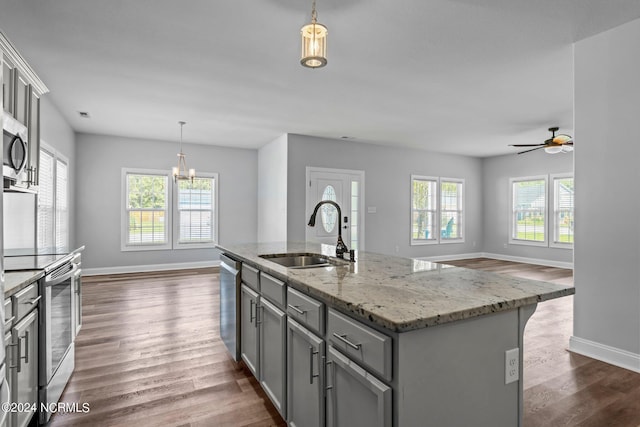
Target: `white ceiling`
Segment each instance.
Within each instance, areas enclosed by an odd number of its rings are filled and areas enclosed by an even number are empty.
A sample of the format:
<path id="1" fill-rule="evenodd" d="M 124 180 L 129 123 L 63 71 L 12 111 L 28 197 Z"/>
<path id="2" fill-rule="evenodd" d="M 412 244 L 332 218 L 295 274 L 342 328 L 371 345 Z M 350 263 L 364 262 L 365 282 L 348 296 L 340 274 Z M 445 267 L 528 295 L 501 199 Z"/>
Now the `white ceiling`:
<path id="1" fill-rule="evenodd" d="M 328 66 L 313 71 L 299 65 L 299 28 L 310 20 L 311 0 L 108 0 L 0 0 L 0 27 L 50 88 L 49 96 L 76 131 L 174 141 L 179 140 L 178 120 L 185 120 L 184 141 L 235 147 L 257 148 L 286 132 L 336 138 L 346 136 L 365 142 L 484 157 L 517 151 L 508 143 L 536 143 L 548 138 L 547 127 L 556 125 L 570 135 L 573 130 L 573 80 L 572 43 L 640 17 L 640 0 L 317 0 L 318 20 L 329 28 Z M 80 119 L 78 111 L 89 111 L 91 119 Z"/>

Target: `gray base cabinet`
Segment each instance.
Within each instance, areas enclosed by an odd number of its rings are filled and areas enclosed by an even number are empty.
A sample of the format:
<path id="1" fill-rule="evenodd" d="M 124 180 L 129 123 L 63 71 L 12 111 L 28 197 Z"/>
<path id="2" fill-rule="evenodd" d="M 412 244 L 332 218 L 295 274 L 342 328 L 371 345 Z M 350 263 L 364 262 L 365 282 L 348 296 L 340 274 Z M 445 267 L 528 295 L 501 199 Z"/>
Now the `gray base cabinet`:
<path id="1" fill-rule="evenodd" d="M 390 427 L 392 423 L 392 391 L 390 387 L 381 382 L 330 345 L 328 349 L 327 361 L 327 421 L 326 425 L 330 427 L 348 426 L 353 427 Z"/>
<path id="2" fill-rule="evenodd" d="M 262 296 L 259 302 L 258 322 L 259 326 L 259 361 L 260 383 L 280 414 L 286 419 L 286 330 L 287 326 L 285 313 L 269 302 Z"/>
<path id="3" fill-rule="evenodd" d="M 241 287 L 241 354 L 242 359 L 256 378 L 260 378 L 258 368 L 258 331 L 257 314 L 258 294 L 243 283 Z"/>
<path id="4" fill-rule="evenodd" d="M 287 387 L 288 399 L 287 403 L 288 413 L 287 419 L 290 427 L 323 427 L 325 422 L 324 375 L 324 341 L 313 333 L 289 317 L 287 323 Z"/>
<path id="5" fill-rule="evenodd" d="M 15 345 L 13 364 L 15 368 L 13 371 L 13 379 L 12 383 L 14 388 L 12 398 L 12 402 L 20 404 L 27 404 L 31 407 L 35 407 L 38 403 L 38 311 L 34 310 L 17 324 L 12 330 L 12 340 Z M 28 425 L 35 412 L 33 411 L 12 412 L 13 420 L 12 425 L 18 427 L 24 427 Z"/>

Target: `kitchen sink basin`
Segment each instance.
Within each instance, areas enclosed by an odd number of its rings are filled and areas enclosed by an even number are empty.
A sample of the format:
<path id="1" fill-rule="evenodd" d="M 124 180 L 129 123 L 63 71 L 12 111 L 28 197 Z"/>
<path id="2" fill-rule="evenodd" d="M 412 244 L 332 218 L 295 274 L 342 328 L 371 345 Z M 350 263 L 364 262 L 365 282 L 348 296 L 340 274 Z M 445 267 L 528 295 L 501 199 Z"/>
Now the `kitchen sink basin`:
<path id="1" fill-rule="evenodd" d="M 343 263 L 348 264 L 348 262 L 339 260 L 334 260 L 327 256 L 319 254 L 308 253 L 296 254 L 287 253 L 285 254 L 271 254 L 259 255 L 262 258 L 289 268 L 296 268 L 300 269 L 303 268 L 324 267 L 334 265 L 339 265 Z"/>

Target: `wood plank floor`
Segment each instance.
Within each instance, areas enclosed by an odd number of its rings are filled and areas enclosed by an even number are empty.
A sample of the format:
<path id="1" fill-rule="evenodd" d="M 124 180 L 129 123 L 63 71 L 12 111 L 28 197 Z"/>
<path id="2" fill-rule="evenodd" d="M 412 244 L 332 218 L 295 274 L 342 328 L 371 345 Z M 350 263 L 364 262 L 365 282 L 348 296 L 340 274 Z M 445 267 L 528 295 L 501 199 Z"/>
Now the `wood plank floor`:
<path id="1" fill-rule="evenodd" d="M 221 426 L 281 426 L 285 424 L 248 370 L 232 361 L 218 335 L 219 311 L 217 272 L 214 268 L 171 272 L 85 277 L 83 281 L 84 300 L 83 304 L 84 324 L 76 343 L 76 369 L 62 397 L 63 402 L 90 403 L 90 413 L 55 414 L 49 426 L 167 426 L 196 427 Z M 640 375 L 566 351 L 572 330 L 572 296 L 540 304 L 526 327 L 524 353 L 525 427 L 552 426 L 640 426 Z M 483 259 L 446 262 L 447 263 L 506 274 L 566 284 L 573 282 L 571 270 Z"/>
<path id="2" fill-rule="evenodd" d="M 253 376 L 240 364 L 233 362 L 219 336 L 219 307 L 218 276 L 216 268 L 186 271 L 87 277 L 83 277 L 83 325 L 76 342 L 76 369 L 62 396 L 64 402 L 89 403 L 89 413 L 54 414 L 49 425 L 53 427 L 64 426 L 176 426 L 190 427 L 221 426 L 281 426 L 285 425 Z"/>
<path id="3" fill-rule="evenodd" d="M 526 326 L 524 340 L 524 427 L 580 426 L 585 427 L 640 427 L 640 374 L 566 351 L 573 331 L 573 296 L 540 303 Z M 481 258 L 456 261 L 444 261 L 448 264 L 568 285 L 573 285 L 572 270 Z"/>

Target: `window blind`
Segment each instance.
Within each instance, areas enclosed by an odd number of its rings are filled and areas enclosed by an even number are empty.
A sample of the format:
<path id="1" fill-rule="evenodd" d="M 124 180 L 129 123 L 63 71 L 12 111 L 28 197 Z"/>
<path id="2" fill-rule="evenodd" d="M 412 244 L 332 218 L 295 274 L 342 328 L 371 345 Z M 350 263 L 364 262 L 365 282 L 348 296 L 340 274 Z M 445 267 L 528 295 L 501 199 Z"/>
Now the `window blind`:
<path id="1" fill-rule="evenodd" d="M 68 167 L 66 163 L 60 159 L 56 159 L 55 200 L 55 219 L 56 223 L 55 232 L 55 245 L 57 250 L 61 252 L 65 252 L 69 250 L 69 245 L 68 190 Z"/>
<path id="2" fill-rule="evenodd" d="M 178 244 L 193 243 L 209 243 L 214 241 L 214 224 L 215 182 L 214 178 L 197 177 L 193 182 L 189 181 L 179 181 L 177 190 L 178 196 L 178 240 Z"/>
<path id="3" fill-rule="evenodd" d="M 55 244 L 55 215 L 54 202 L 55 190 L 54 175 L 55 159 L 54 155 L 45 150 L 40 150 L 40 156 L 39 187 L 37 199 L 38 203 L 37 208 L 37 245 L 39 249 L 46 251 L 54 250 Z"/>

